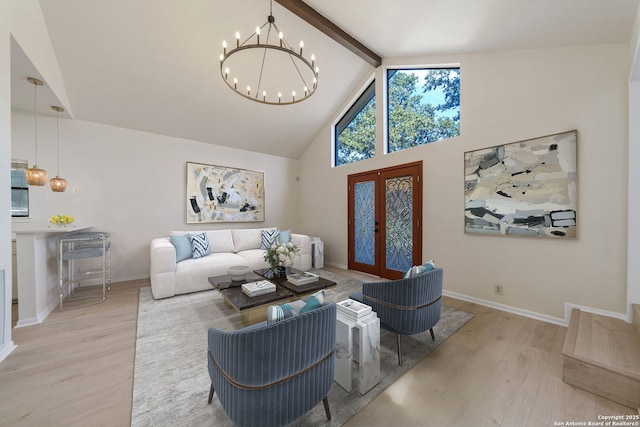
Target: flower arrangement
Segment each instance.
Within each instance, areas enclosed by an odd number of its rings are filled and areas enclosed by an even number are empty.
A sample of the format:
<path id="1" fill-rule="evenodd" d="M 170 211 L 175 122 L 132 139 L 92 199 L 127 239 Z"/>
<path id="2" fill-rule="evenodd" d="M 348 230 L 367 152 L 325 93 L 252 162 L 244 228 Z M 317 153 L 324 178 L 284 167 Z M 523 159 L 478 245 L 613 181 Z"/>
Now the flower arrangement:
<path id="1" fill-rule="evenodd" d="M 266 251 L 263 259 L 268 262 L 272 270 L 276 270 L 282 268 L 287 267 L 292 265 L 295 255 L 299 252 L 299 248 L 291 242 L 285 243 L 274 242 Z"/>

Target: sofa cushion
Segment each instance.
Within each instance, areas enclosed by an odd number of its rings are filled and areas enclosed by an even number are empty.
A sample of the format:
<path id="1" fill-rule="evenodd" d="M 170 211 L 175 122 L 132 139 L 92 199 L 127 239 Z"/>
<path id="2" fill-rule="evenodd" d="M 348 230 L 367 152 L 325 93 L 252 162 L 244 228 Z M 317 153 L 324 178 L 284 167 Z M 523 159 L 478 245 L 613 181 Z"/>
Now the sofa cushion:
<path id="1" fill-rule="evenodd" d="M 273 243 L 277 241 L 279 233 L 279 229 L 261 229 L 261 237 L 262 239 L 260 249 L 266 250 L 266 249 L 270 248 Z"/>
<path id="2" fill-rule="evenodd" d="M 189 233 L 182 235 L 174 235 L 170 236 L 170 240 L 176 250 L 176 264 L 186 259 L 192 258 L 193 256 L 191 238 Z"/>
<path id="3" fill-rule="evenodd" d="M 259 249 L 261 246 L 261 229 L 232 229 L 232 233 L 235 250 L 235 252 L 239 252 L 252 249 Z"/>
<path id="4" fill-rule="evenodd" d="M 311 311 L 320 307 L 324 304 L 325 294 L 325 290 L 321 290 L 309 296 L 299 300 L 293 301 L 280 305 L 269 306 L 267 313 L 267 324 L 269 325 L 288 318 Z"/>
<path id="5" fill-rule="evenodd" d="M 195 259 L 203 257 L 208 255 L 211 253 L 209 243 L 208 237 L 206 233 L 197 233 L 195 234 L 191 234 L 191 243 L 193 258 Z"/>
<path id="6" fill-rule="evenodd" d="M 176 265 L 175 280 L 175 294 L 181 294 L 198 291 L 214 289 L 208 281 L 209 277 L 226 275 L 229 266 L 248 266 L 247 262 L 244 258 L 232 253 L 214 253 L 209 256 L 197 259 L 188 259 Z"/>
<path id="7" fill-rule="evenodd" d="M 269 264 L 264 260 L 265 251 L 261 249 L 250 249 L 238 252 L 237 255 L 240 256 L 246 260 L 252 269 L 261 269 L 268 268 Z"/>
<path id="8" fill-rule="evenodd" d="M 211 249 L 211 253 L 235 253 L 236 251 L 231 230 L 229 228 L 224 230 L 212 230 L 206 232 L 208 236 L 210 244 Z"/>

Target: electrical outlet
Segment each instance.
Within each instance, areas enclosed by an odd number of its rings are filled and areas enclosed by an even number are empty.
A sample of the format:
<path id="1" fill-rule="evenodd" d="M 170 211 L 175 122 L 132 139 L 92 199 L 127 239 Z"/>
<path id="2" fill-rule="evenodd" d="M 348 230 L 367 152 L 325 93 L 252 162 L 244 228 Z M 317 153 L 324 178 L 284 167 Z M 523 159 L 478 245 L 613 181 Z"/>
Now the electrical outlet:
<path id="1" fill-rule="evenodd" d="M 494 293 L 497 295 L 503 295 L 503 289 L 502 285 L 496 284 L 494 287 Z"/>

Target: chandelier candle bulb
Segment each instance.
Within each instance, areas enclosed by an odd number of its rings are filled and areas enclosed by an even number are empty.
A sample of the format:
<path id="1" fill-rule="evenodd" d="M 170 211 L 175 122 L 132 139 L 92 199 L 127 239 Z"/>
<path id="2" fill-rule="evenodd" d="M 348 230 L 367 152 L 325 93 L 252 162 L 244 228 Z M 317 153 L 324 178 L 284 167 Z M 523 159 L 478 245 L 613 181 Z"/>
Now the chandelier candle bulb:
<path id="1" fill-rule="evenodd" d="M 225 68 L 225 80 L 227 80 L 229 72 L 229 68 Z"/>
<path id="2" fill-rule="evenodd" d="M 257 44 L 260 44 L 260 29 L 261 28 L 257 27 L 256 28 Z"/>
<path id="3" fill-rule="evenodd" d="M 219 58 L 221 63 L 224 62 L 225 57 L 224 54 L 220 54 L 220 57 Z"/>
<path id="4" fill-rule="evenodd" d="M 315 55 L 313 54 L 312 53 L 311 58 L 312 68 L 315 68 Z"/>
<path id="5" fill-rule="evenodd" d="M 280 30 L 279 35 L 280 48 L 281 47 L 283 46 L 283 34 Z"/>
<path id="6" fill-rule="evenodd" d="M 278 100 L 279 104 L 281 101 L 281 97 L 282 95 L 279 91 L 278 96 Z"/>
<path id="7" fill-rule="evenodd" d="M 227 42 L 225 41 L 224 40 L 222 44 L 223 48 L 223 55 L 227 56 L 226 55 L 227 47 Z"/>
<path id="8" fill-rule="evenodd" d="M 302 41 L 300 41 L 300 54 L 301 56 L 303 52 L 304 42 Z"/>
<path id="9" fill-rule="evenodd" d="M 263 91 L 263 101 L 266 101 L 266 91 Z"/>
<path id="10" fill-rule="evenodd" d="M 247 86 L 247 95 L 250 96 L 250 86 Z"/>
<path id="11" fill-rule="evenodd" d="M 292 98 L 294 102 L 295 100 L 296 93 L 294 90 L 292 93 Z"/>
<path id="12" fill-rule="evenodd" d="M 238 84 L 237 78 L 234 78 L 234 89 L 238 90 L 237 89 L 237 82 Z"/>
<path id="13" fill-rule="evenodd" d="M 238 32 L 235 33 L 237 45 L 236 48 L 238 48 L 240 44 L 240 33 Z"/>

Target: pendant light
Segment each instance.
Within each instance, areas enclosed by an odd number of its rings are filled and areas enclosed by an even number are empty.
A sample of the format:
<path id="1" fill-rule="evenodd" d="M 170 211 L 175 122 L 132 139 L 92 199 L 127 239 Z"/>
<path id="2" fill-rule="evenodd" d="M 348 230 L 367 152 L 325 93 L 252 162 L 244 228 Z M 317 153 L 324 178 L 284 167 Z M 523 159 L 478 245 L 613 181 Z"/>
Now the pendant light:
<path id="1" fill-rule="evenodd" d="M 42 86 L 43 82 L 37 78 L 28 77 L 27 80 L 34 85 L 34 119 L 35 141 L 35 162 L 33 168 L 27 168 L 25 173 L 27 182 L 29 185 L 44 186 L 47 180 L 47 170 L 39 169 L 37 165 L 38 157 L 37 128 L 37 86 Z"/>
<path id="2" fill-rule="evenodd" d="M 57 172 L 56 177 L 50 180 L 50 186 L 52 191 L 57 192 L 63 192 L 66 190 L 67 182 L 64 178 L 59 178 L 59 113 L 64 111 L 63 107 L 55 106 L 51 106 L 52 109 L 56 111 L 56 136 L 57 146 L 56 150 L 57 154 Z"/>

